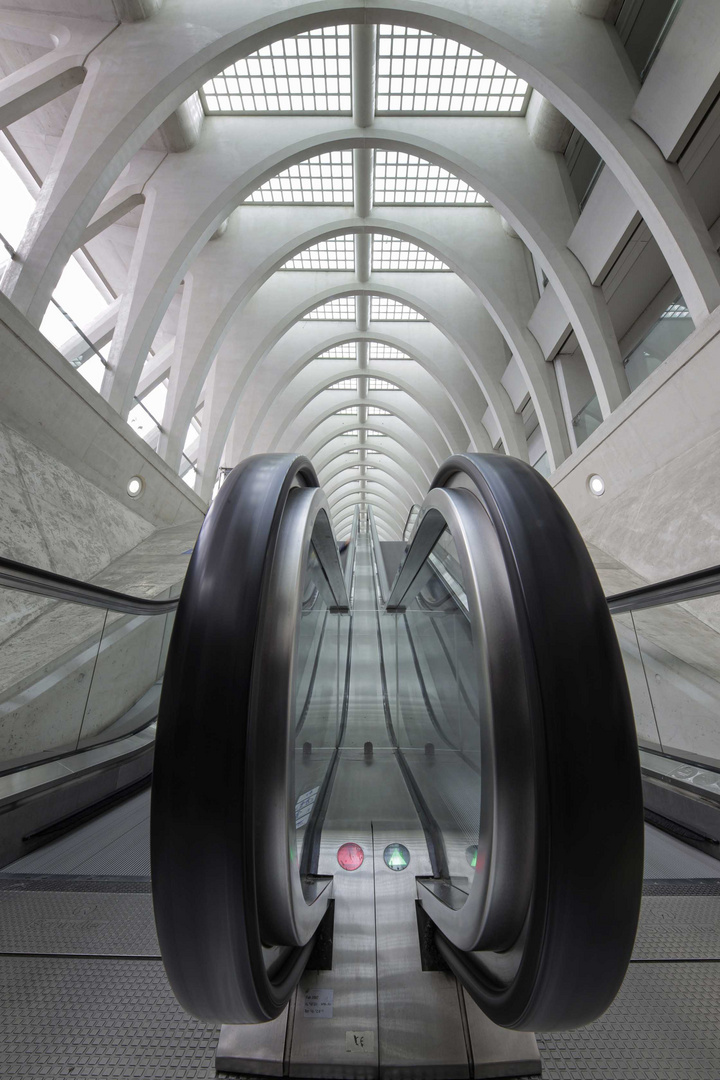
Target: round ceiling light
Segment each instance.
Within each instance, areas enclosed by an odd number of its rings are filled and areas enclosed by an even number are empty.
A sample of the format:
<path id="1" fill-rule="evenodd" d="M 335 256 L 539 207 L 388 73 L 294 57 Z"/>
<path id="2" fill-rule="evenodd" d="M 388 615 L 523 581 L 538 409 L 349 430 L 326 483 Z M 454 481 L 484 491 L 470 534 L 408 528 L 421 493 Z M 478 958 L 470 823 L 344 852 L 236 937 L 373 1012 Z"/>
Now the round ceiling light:
<path id="1" fill-rule="evenodd" d="M 142 492 L 144 488 L 144 482 L 142 478 L 136 475 L 129 480 L 126 489 L 129 496 L 136 499 Z"/>
<path id="2" fill-rule="evenodd" d="M 605 483 L 603 479 L 600 475 L 595 473 L 589 476 L 587 482 L 588 489 L 592 495 L 599 497 L 603 495 L 605 490 Z"/>

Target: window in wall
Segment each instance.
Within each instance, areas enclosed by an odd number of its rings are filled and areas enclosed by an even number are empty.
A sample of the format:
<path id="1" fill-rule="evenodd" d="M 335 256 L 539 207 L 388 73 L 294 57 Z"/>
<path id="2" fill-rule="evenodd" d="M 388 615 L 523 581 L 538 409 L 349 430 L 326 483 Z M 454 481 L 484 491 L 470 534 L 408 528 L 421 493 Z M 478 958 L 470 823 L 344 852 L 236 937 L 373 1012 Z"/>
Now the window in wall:
<path id="1" fill-rule="evenodd" d="M 427 113 L 490 115 L 522 115 L 526 109 L 530 91 L 527 83 L 501 64 L 454 40 L 440 37 L 414 28 L 390 25 L 379 25 L 377 40 L 376 111 L 380 114 Z"/>
<path id="2" fill-rule="evenodd" d="M 268 180 L 249 195 L 245 201 L 249 203 L 274 204 L 334 204 L 351 205 L 353 201 L 353 168 L 352 151 L 332 151 L 298 163 Z"/>
<path id="3" fill-rule="evenodd" d="M 374 155 L 373 196 L 374 205 L 434 204 L 445 205 L 486 205 L 484 197 L 465 182 L 445 169 L 424 159 L 398 151 L 376 150 Z"/>
<path id="4" fill-rule="evenodd" d="M 396 391 L 400 389 L 397 385 L 383 378 L 371 377 L 368 380 L 368 390 L 372 391 L 376 390 L 391 391 Z"/>
<path id="5" fill-rule="evenodd" d="M 202 92 L 206 113 L 352 113 L 350 26 L 320 27 L 307 33 L 274 42 L 232 65 L 204 84 Z"/>
<path id="6" fill-rule="evenodd" d="M 392 415 L 390 411 L 381 407 L 371 405 L 367 407 L 367 416 L 377 416 L 381 415 L 388 416 Z"/>
<path id="7" fill-rule="evenodd" d="M 356 360 L 356 342 L 345 342 L 340 344 L 333 346 L 316 357 L 315 359 L 321 360 L 326 359 L 343 359 Z"/>
<path id="8" fill-rule="evenodd" d="M 634 390 L 655 370 L 659 367 L 694 329 L 694 324 L 682 297 L 669 305 L 649 331 L 645 338 L 629 355 L 624 362 L 630 388 Z"/>
<path id="9" fill-rule="evenodd" d="M 302 317 L 306 320 L 315 320 L 354 321 L 356 317 L 354 296 L 346 296 L 331 300 L 311 310 Z"/>
<path id="10" fill-rule="evenodd" d="M 376 296 L 371 296 L 370 321 L 428 321 L 418 310 L 391 298 Z"/>
<path id="11" fill-rule="evenodd" d="M 355 271 L 355 255 L 354 236 L 350 234 L 322 241 L 298 253 L 281 267 L 282 270 L 322 271 Z"/>
<path id="12" fill-rule="evenodd" d="M 349 377 L 337 381 L 326 388 L 327 389 L 333 391 L 346 391 L 357 392 L 358 388 L 358 379 L 354 377 Z"/>
<path id="13" fill-rule="evenodd" d="M 449 271 L 449 267 L 445 263 L 430 252 L 410 242 L 397 238 L 385 235 L 374 235 L 372 249 L 372 271 Z"/>
<path id="14" fill-rule="evenodd" d="M 579 446 L 583 443 L 602 422 L 602 414 L 598 399 L 595 394 L 578 412 L 573 418 L 573 427 L 577 444 Z"/>
<path id="15" fill-rule="evenodd" d="M 197 413 L 192 419 L 188 429 L 183 449 L 183 452 L 188 455 L 200 436 L 201 428 L 201 422 Z"/>
<path id="16" fill-rule="evenodd" d="M 547 451 L 545 451 L 538 460 L 534 463 L 533 467 L 543 476 L 547 478 L 550 476 L 551 470 Z"/>
<path id="17" fill-rule="evenodd" d="M 381 342 L 371 341 L 369 344 L 369 360 L 408 360 L 412 359 L 408 354 L 394 347 Z"/>
<path id="18" fill-rule="evenodd" d="M 142 397 L 129 413 L 127 423 L 146 441 L 157 435 L 164 411 L 168 390 L 168 380 L 166 379 Z"/>
<path id="19" fill-rule="evenodd" d="M 190 488 L 194 490 L 198 475 L 198 471 L 195 465 L 191 464 L 183 473 L 181 470 L 181 478 Z M 183 465 L 187 464 L 184 460 Z"/>

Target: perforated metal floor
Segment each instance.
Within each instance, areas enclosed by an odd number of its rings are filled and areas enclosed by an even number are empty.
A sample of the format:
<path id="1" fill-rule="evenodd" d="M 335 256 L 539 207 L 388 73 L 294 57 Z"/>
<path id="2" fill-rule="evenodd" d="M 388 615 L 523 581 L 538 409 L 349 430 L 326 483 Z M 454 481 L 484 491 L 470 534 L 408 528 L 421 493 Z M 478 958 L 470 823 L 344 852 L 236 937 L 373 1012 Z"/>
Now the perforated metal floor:
<path id="1" fill-rule="evenodd" d="M 146 793 L 0 872 L 0 1077 L 100 1078 L 215 1078 L 214 1060 L 218 1029 L 187 1016 L 174 999 L 158 956 L 148 879 L 147 824 L 148 806 Z M 720 1069 L 720 874 L 709 859 L 652 829 L 646 868 L 654 877 L 647 881 L 634 957 L 618 999 L 603 1018 L 579 1032 L 538 1034 L 545 1080 L 719 1080 Z"/>

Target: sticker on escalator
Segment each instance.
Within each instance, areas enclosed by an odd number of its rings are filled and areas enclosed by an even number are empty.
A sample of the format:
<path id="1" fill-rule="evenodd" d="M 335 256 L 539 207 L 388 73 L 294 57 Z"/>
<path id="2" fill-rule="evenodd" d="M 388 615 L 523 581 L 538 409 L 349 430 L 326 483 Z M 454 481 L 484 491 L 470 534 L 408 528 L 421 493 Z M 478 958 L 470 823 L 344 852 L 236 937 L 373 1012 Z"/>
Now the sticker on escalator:
<path id="1" fill-rule="evenodd" d="M 353 1053 L 373 1054 L 375 1050 L 375 1030 L 368 1030 L 366 1031 L 346 1031 L 346 1052 Z"/>
<path id="2" fill-rule="evenodd" d="M 333 989 L 325 989 L 313 988 L 305 991 L 304 1008 L 304 1016 L 308 1018 L 333 1018 Z"/>
<path id="3" fill-rule="evenodd" d="M 314 787 L 298 797 L 295 807 L 295 820 L 296 828 L 300 828 L 307 824 L 316 798 L 319 791 L 319 787 Z"/>

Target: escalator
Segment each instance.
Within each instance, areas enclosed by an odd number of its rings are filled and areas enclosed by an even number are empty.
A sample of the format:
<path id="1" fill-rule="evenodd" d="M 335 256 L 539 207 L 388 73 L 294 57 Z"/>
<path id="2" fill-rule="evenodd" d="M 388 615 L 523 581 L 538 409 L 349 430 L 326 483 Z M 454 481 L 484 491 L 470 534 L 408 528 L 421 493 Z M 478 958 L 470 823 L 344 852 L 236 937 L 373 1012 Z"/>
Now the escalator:
<path id="1" fill-rule="evenodd" d="M 309 462 L 290 455 L 263 455 L 238 465 L 210 509 L 185 578 L 165 673 L 153 777 L 152 870 L 156 925 L 166 971 L 179 1002 L 196 1017 L 224 1024 L 217 1063 L 236 1070 L 322 1075 L 371 1075 L 421 1067 L 461 1075 L 523 1075 L 538 1069 L 532 1033 L 588 1024 L 609 1006 L 622 982 L 633 946 L 642 884 L 643 816 L 637 745 L 622 661 L 608 608 L 586 549 L 560 501 L 537 472 L 512 459 L 474 455 L 455 457 L 443 466 L 414 522 L 409 546 L 390 587 L 371 515 L 369 532 L 356 520 L 344 570 L 340 561 L 325 499 Z M 489 1045 L 502 1036 L 505 1071 L 487 1072 Z"/>
<path id="2" fill-rule="evenodd" d="M 684 915 L 668 929 L 668 904 L 705 904 L 720 882 L 720 758 L 713 722 L 720 697 L 716 604 L 718 568 L 639 588 L 614 573 L 604 598 L 577 533 L 543 479 L 508 459 L 467 456 L 448 461 L 399 543 L 380 543 L 372 512 L 355 518 L 349 548 L 339 560 L 327 506 L 310 464 L 290 455 L 248 460 L 235 471 L 209 513 L 178 600 L 189 540 L 178 533 L 145 598 L 112 591 L 118 571 L 91 585 L 0 559 L 3 643 L 0 724 L 4 754 L 0 771 L 0 973 L 6 984 L 2 1052 L 30 1059 L 42 1031 L 49 1075 L 109 1067 L 151 1076 L 158 1053 L 190 1066 L 200 1038 L 219 1069 L 246 1074 L 314 1076 L 521 1076 L 540 1072 L 535 1030 L 546 1060 L 558 1062 L 573 1045 L 572 1076 L 585 1069 L 582 1049 L 602 1030 L 637 1063 L 657 1060 L 625 1012 L 651 992 L 663 959 L 697 956 L 698 971 L 713 954 L 704 942 L 674 947 Z M 630 726 L 625 677 L 630 687 L 643 773 L 646 898 L 631 968 L 619 999 L 600 1024 L 570 1032 L 608 1007 L 625 972 L 634 933 L 642 867 L 642 815 L 634 728 Z M 156 920 L 150 897 L 150 780 L 154 752 L 153 886 Z M 161 952 L 173 989 L 194 1020 L 174 1003 L 159 961 Z"/>

